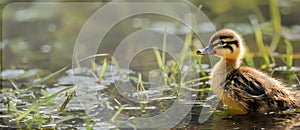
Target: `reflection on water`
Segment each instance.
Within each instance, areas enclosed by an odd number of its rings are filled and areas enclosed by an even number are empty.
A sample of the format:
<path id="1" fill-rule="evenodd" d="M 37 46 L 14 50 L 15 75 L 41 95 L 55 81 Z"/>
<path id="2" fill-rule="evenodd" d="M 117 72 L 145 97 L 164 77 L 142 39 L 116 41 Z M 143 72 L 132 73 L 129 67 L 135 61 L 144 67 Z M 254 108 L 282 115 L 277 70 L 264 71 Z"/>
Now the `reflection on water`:
<path id="1" fill-rule="evenodd" d="M 255 115 L 235 116 L 224 116 L 218 115 L 216 114 L 212 116 L 210 120 L 203 124 L 200 124 L 196 122 L 191 121 L 193 122 L 186 128 L 197 129 L 195 128 L 205 129 L 209 128 L 216 129 L 287 129 L 291 128 L 295 129 L 299 128 L 299 126 L 295 126 L 296 123 L 300 121 L 300 114 L 296 113 L 292 113 L 288 114 L 275 114 L 259 115 Z"/>

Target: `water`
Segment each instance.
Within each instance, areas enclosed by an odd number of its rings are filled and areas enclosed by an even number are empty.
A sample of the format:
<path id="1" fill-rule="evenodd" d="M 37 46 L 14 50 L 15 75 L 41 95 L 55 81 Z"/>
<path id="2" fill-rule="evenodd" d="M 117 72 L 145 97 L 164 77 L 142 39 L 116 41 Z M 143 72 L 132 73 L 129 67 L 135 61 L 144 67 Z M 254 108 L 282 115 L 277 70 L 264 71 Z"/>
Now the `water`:
<path id="1" fill-rule="evenodd" d="M 206 129 L 281 129 L 286 128 L 299 129 L 300 114 L 287 111 L 281 114 L 271 113 L 260 115 L 253 115 L 235 116 L 224 113 L 223 106 L 217 103 L 217 108 L 213 107 L 214 102 L 208 103 L 207 99 L 215 99 L 209 88 L 209 84 L 207 80 L 193 82 L 183 86 L 177 85 L 183 73 L 192 70 L 186 77 L 186 81 L 203 77 L 199 72 L 199 67 L 194 63 L 195 59 L 187 55 L 190 60 L 186 60 L 182 66 L 170 61 L 182 56 L 180 53 L 182 48 L 176 48 L 176 45 L 167 48 L 177 53 L 165 55 L 168 66 L 164 69 L 169 73 L 164 73 L 158 64 L 157 58 L 152 48 L 148 48 L 135 54 L 129 62 L 129 68 L 120 69 L 112 62 L 110 57 L 96 57 L 76 63 L 78 57 L 73 52 L 77 37 L 82 27 L 86 21 L 98 8 L 104 5 L 100 3 L 94 4 L 84 3 L 86 8 L 81 8 L 83 3 L 47 4 L 33 3 L 12 4 L 6 8 L 3 14 L 3 35 L 1 43 L 2 60 L 0 106 L 1 116 L 0 127 L 4 129 L 20 127 L 26 128 L 65 129 L 69 128 L 78 129 L 85 129 L 89 127 L 96 129 L 133 128 L 144 125 L 137 123 L 135 119 L 139 117 L 149 118 L 164 113 L 175 103 L 184 104 L 190 107 L 191 111 L 174 111 L 170 116 L 183 112 L 180 122 L 173 128 Z M 269 46 L 273 35 L 270 22 L 269 5 L 265 2 L 256 2 L 249 1 L 246 8 L 243 3 L 237 1 L 230 4 L 223 2 L 221 9 L 218 2 L 192 2 L 196 4 L 203 4 L 203 11 L 218 28 L 232 28 L 243 34 L 249 50 L 254 57 L 255 68 L 259 68 L 264 62 L 259 53 L 248 16 L 253 13 L 259 17 L 264 35 L 265 44 Z M 280 6 L 284 36 L 291 40 L 293 47 L 293 65 L 290 71 L 285 64 L 285 45 L 281 40 L 274 55 L 275 67 L 264 71 L 269 74 L 284 81 L 288 85 L 288 89 L 296 93 L 300 91 L 299 78 L 300 66 L 299 33 L 299 19 L 298 15 L 300 11 L 298 7 L 299 2 L 281 1 Z M 150 14 L 133 16 L 122 21 L 114 26 L 107 34 L 96 52 L 113 54 L 117 48 L 119 43 L 134 32 L 150 27 L 160 28 L 165 25 L 183 41 L 185 40 L 185 35 L 188 31 L 182 27 L 181 23 L 170 18 Z M 35 104 L 44 100 L 51 95 L 73 85 L 78 85 L 71 89 L 65 91 L 48 101 L 40 105 L 21 120 L 16 122 L 16 118 Z M 40 81 L 40 79 L 72 63 L 72 60 L 74 69 L 69 68 L 39 84 L 35 85 L 30 89 L 26 89 L 31 85 Z M 206 57 L 202 59 L 206 75 L 210 72 L 213 62 L 217 60 Z M 112 65 L 108 67 L 104 75 L 104 79 L 98 79 L 98 75 L 102 71 L 103 58 L 107 58 Z M 204 108 L 208 108 L 207 115 L 213 114 L 207 117 L 203 123 L 199 123 L 199 116 Z M 119 51 L 124 57 L 135 51 L 133 46 L 128 46 L 128 50 Z M 88 47 L 80 46 L 83 50 L 80 54 L 90 54 Z M 122 63 L 130 60 L 124 58 L 117 61 Z M 194 41 L 198 48 L 202 47 L 198 41 Z M 158 33 L 159 38 L 163 39 L 164 33 Z M 65 102 L 67 104 L 63 110 L 59 111 Z M 205 27 L 209 24 L 202 24 L 198 27 Z M 74 89 L 76 92 L 75 96 L 71 96 Z M 138 81 L 143 80 L 143 87 Z M 97 37 L 97 33 L 89 37 Z M 100 23 L 94 23 L 96 28 Z M 105 18 L 112 18 L 108 14 Z M 202 30 L 209 31 L 209 27 Z M 143 76 L 139 80 L 139 73 Z M 124 86 L 118 89 L 118 85 Z M 94 66 L 91 61 L 95 61 Z M 192 64 L 196 65 L 189 68 Z M 171 37 L 170 33 L 167 38 Z"/>

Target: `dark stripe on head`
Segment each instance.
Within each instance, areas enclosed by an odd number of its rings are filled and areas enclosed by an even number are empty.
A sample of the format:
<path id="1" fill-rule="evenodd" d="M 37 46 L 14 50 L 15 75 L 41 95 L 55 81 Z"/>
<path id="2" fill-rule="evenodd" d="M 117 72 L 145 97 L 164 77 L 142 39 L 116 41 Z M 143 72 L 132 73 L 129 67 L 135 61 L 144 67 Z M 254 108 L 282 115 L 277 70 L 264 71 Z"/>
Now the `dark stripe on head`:
<path id="1" fill-rule="evenodd" d="M 233 53 L 233 48 L 229 45 L 225 45 L 221 47 L 230 49 L 231 53 Z"/>
<path id="2" fill-rule="evenodd" d="M 229 44 L 229 45 L 233 44 L 238 48 L 239 47 L 238 42 L 237 40 L 233 40 L 235 41 L 230 41 L 222 42 L 222 44 L 226 43 L 224 44 Z"/>
<path id="3" fill-rule="evenodd" d="M 230 36 L 226 35 L 228 36 L 219 36 L 221 40 L 222 39 L 232 39 L 233 37 L 234 36 Z"/>
<path id="4" fill-rule="evenodd" d="M 222 39 L 232 39 L 234 37 L 232 36 L 222 36 L 216 35 L 211 39 L 210 43 L 212 43 L 217 40 Z"/>

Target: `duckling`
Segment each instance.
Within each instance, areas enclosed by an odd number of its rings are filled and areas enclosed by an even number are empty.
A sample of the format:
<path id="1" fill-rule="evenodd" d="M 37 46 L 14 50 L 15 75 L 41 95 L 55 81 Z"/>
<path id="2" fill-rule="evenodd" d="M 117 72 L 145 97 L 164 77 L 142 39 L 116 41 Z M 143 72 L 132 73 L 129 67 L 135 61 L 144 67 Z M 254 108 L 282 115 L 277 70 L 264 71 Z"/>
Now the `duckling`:
<path id="1" fill-rule="evenodd" d="M 299 100 L 287 91 L 284 84 L 278 80 L 275 79 L 260 71 L 250 67 L 241 66 L 242 60 L 244 56 L 246 50 L 241 36 L 236 32 L 230 29 L 224 29 L 217 32 L 211 37 L 209 45 L 205 48 L 201 50 L 197 50 L 197 55 L 215 55 L 221 57 L 220 61 L 213 67 L 211 74 L 211 86 L 213 91 L 221 100 L 228 110 L 233 110 L 236 114 L 259 113 L 276 112 L 294 108 L 299 108 L 300 104 Z"/>

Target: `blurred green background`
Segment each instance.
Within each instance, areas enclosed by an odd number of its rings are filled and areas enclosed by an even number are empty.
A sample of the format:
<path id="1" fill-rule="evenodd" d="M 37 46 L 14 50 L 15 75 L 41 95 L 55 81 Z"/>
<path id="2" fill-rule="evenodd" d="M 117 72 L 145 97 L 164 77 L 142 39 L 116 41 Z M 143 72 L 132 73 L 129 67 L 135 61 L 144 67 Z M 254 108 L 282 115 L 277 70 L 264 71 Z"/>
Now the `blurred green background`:
<path id="1" fill-rule="evenodd" d="M 39 68 L 53 71 L 63 67 L 71 63 L 73 54 L 73 48 L 77 37 L 82 27 L 86 21 L 96 10 L 100 8 L 104 4 L 100 4 L 83 9 L 79 6 L 68 6 L 67 8 L 53 7 L 42 8 L 33 3 L 40 2 L 48 3 L 43 0 L 24 0 L 21 2 L 27 2 L 27 6 L 15 8 L 7 8 L 10 4 L 21 1 L 5 0 L 0 1 L 2 14 L 1 21 L 1 60 L 3 69 L 14 68 L 28 69 L 31 68 Z M 255 16 L 258 20 L 264 36 L 264 43 L 270 46 L 275 30 L 271 23 L 272 18 L 270 8 L 270 0 L 226 0 L 188 0 L 196 6 L 202 5 L 201 9 L 215 25 L 217 29 L 228 28 L 234 29 L 243 35 L 250 51 L 255 55 L 258 51 L 254 35 L 253 27 L 250 21 L 251 16 Z M 300 7 L 299 9 L 300 1 L 294 0 L 278 0 L 277 3 L 278 4 L 281 18 L 281 33 L 292 42 L 294 53 L 294 65 L 299 64 L 298 56 L 300 52 L 299 46 L 300 34 Z M 142 29 L 146 26 L 151 26 L 162 21 L 169 21 L 156 16 L 154 19 L 145 15 L 141 16 L 131 17 L 121 22 L 108 33 L 99 49 L 99 53 L 112 53 L 119 42 L 129 34 Z M 285 44 L 280 40 L 275 52 L 284 53 Z M 83 1 L 67 0 L 62 1 L 55 0 L 57 2 L 81 2 Z M 91 0 L 86 2 L 110 2 L 103 0 Z M 184 37 L 186 35 L 182 33 L 177 35 Z M 261 65 L 260 60 L 255 63 Z M 8 23 L 3 27 L 3 22 Z M 178 23 L 172 23 L 176 25 Z M 117 34 L 118 38 L 115 37 Z"/>

